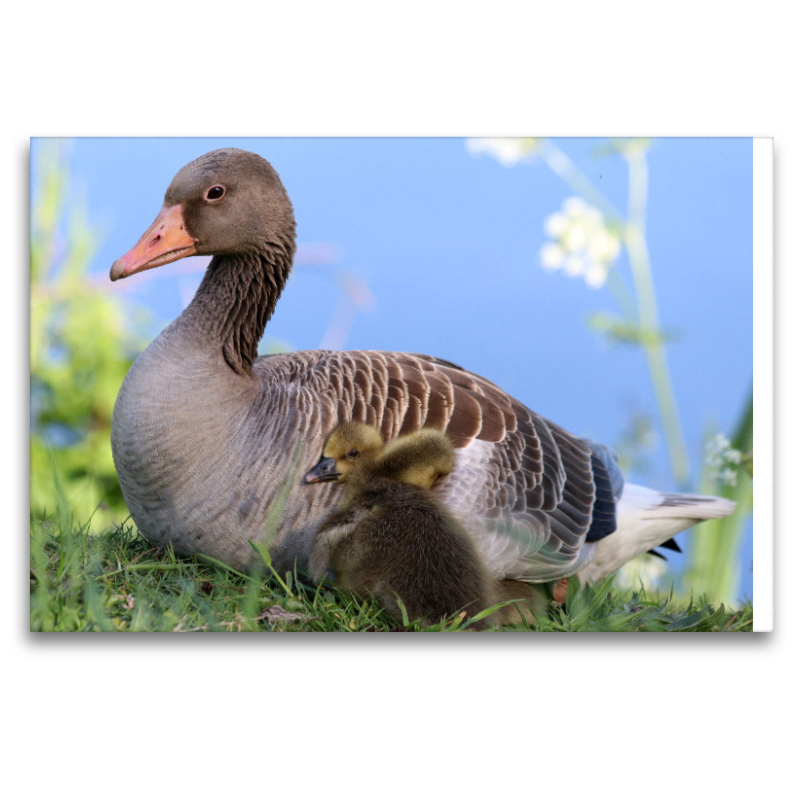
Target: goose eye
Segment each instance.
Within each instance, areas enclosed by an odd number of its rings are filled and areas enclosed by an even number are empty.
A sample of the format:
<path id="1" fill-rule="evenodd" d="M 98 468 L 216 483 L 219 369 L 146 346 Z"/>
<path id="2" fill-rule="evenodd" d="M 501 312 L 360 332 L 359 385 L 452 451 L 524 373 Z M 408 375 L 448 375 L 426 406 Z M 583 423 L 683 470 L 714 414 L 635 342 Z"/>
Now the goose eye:
<path id="1" fill-rule="evenodd" d="M 360 453 L 357 449 L 352 449 L 347 453 L 347 457 L 351 459 L 354 459 L 358 457 Z"/>
<path id="2" fill-rule="evenodd" d="M 226 190 L 222 185 L 216 185 L 209 188 L 206 193 L 206 200 L 217 200 L 221 199 L 224 195 Z"/>

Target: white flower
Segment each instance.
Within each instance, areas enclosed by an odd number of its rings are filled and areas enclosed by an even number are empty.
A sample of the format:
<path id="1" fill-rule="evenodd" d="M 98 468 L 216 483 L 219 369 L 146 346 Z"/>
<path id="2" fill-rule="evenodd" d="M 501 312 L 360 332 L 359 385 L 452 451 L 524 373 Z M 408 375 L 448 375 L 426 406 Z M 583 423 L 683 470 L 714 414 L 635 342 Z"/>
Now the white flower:
<path id="1" fill-rule="evenodd" d="M 551 238 L 556 239 L 560 238 L 566 231 L 569 224 L 568 218 L 563 214 L 559 213 L 555 213 L 548 216 L 545 221 L 544 226 L 545 231 Z"/>
<path id="2" fill-rule="evenodd" d="M 723 450 L 730 447 L 730 441 L 724 433 L 718 433 L 707 445 L 707 450 Z"/>
<path id="3" fill-rule="evenodd" d="M 543 268 L 547 270 L 554 270 L 561 266 L 564 260 L 564 252 L 562 247 L 554 242 L 550 242 L 541 247 L 540 256 Z"/>
<path id="4" fill-rule="evenodd" d="M 569 217 L 576 218 L 582 216 L 587 208 L 587 204 L 580 197 L 572 196 L 563 202 L 563 210 Z"/>
<path id="5" fill-rule="evenodd" d="M 565 247 L 568 251 L 575 252 L 580 251 L 586 247 L 588 241 L 587 232 L 583 226 L 579 225 L 573 224 L 563 237 Z"/>
<path id="6" fill-rule="evenodd" d="M 621 251 L 620 239 L 607 227 L 601 212 L 578 197 L 569 197 L 564 201 L 561 211 L 549 215 L 544 222 L 545 233 L 553 240 L 541 248 L 542 267 L 551 270 L 563 267 L 566 274 L 572 277 L 583 277 L 590 288 L 600 288 L 606 281 L 608 270 Z"/>
<path id="7" fill-rule="evenodd" d="M 725 434 L 719 433 L 706 444 L 706 463 L 709 468 L 710 477 L 723 485 L 736 486 L 738 476 L 736 470 L 732 469 L 731 465 L 735 466 L 740 464 L 742 459 L 742 452 L 732 447 L 729 439 Z"/>
<path id="8" fill-rule="evenodd" d="M 593 261 L 609 263 L 613 262 L 619 255 L 621 247 L 619 238 L 606 229 L 602 229 L 588 241 L 587 249 L 590 257 Z"/>
<path id="9" fill-rule="evenodd" d="M 535 139 L 531 138 L 468 138 L 466 144 L 468 152 L 474 156 L 488 154 L 505 166 L 511 166 L 524 160 L 531 160 L 537 148 Z"/>
<path id="10" fill-rule="evenodd" d="M 720 482 L 724 485 L 736 486 L 737 482 L 737 473 L 733 469 L 727 468 L 720 473 Z"/>
<path id="11" fill-rule="evenodd" d="M 604 285 L 607 275 L 607 269 L 596 263 L 590 263 L 585 272 L 585 281 L 590 288 L 597 289 Z"/>

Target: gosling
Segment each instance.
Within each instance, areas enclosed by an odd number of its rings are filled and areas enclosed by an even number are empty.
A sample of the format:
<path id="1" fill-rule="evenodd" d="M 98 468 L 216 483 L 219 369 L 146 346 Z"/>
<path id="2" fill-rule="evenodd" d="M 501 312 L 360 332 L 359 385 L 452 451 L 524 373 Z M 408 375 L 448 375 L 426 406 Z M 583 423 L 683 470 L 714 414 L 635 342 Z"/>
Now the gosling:
<path id="1" fill-rule="evenodd" d="M 403 602 L 409 618 L 432 624 L 463 610 L 472 615 L 493 604 L 493 584 L 470 536 L 430 491 L 437 480 L 452 471 L 455 461 L 453 444 L 443 433 L 427 428 L 395 439 L 384 446 L 378 429 L 360 422 L 348 422 L 337 427 L 326 440 L 320 462 L 305 476 L 304 482 L 337 481 L 346 484 L 340 502 L 318 527 L 311 545 L 310 568 L 316 581 L 329 576 L 337 587 L 363 595 L 372 594 L 397 621 L 403 620 L 397 597 Z M 472 624 L 475 629 L 487 628 L 487 619 Z"/>

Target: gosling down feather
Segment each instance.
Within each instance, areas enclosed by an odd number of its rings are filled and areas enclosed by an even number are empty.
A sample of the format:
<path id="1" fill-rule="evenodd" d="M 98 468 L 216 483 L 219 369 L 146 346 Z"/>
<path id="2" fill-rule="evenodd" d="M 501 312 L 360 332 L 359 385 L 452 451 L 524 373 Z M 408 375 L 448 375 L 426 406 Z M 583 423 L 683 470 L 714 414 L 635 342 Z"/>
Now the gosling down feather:
<path id="1" fill-rule="evenodd" d="M 432 490 L 472 536 L 492 576 L 540 583 L 576 573 L 592 582 L 700 520 L 730 515 L 735 504 L 719 498 L 661 493 L 625 484 L 615 459 L 608 449 L 573 435 L 535 413 L 489 381 L 447 361 L 430 356 L 374 351 L 310 351 L 257 357 L 257 347 L 287 279 L 295 251 L 295 222 L 291 202 L 275 170 L 261 156 L 235 148 L 208 153 L 180 169 L 167 190 L 161 212 L 136 245 L 112 265 L 110 276 L 114 281 L 194 254 L 214 256 L 191 303 L 136 360 L 123 383 L 114 409 L 111 440 L 115 465 L 128 509 L 141 532 L 156 545 L 172 544 L 179 555 L 207 554 L 238 568 L 247 568 L 256 556 L 249 541 L 266 541 L 277 570 L 307 565 L 313 532 L 342 490 L 335 482 L 306 486 L 301 479 L 315 464 L 328 434 L 341 423 L 356 419 L 377 427 L 385 441 L 427 426 L 445 432 L 456 447 L 455 467 Z"/>
<path id="2" fill-rule="evenodd" d="M 343 495 L 331 513 L 322 520 L 313 537 L 310 560 L 311 574 L 317 582 L 328 576 L 337 587 L 364 595 L 373 595 L 396 620 L 402 621 L 398 598 L 411 620 L 421 619 L 430 624 L 462 611 L 471 615 L 490 606 L 490 579 L 471 536 L 429 490 L 437 480 L 451 471 L 455 462 L 453 445 L 443 432 L 424 428 L 384 444 L 376 427 L 353 421 L 338 426 L 328 437 L 319 463 L 306 475 L 304 482 L 310 485 L 323 481 L 336 481 L 346 484 Z M 488 627 L 487 619 L 472 624 L 477 629 Z"/>

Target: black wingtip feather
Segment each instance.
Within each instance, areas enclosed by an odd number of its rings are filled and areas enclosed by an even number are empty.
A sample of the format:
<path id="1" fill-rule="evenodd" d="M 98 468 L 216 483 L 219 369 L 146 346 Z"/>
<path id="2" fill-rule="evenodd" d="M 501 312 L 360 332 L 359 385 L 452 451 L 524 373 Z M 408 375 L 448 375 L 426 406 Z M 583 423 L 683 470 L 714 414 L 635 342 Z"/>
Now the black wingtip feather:
<path id="1" fill-rule="evenodd" d="M 616 529 L 616 503 L 609 475 L 603 463 L 596 453 L 592 451 L 591 462 L 595 486 L 595 501 L 592 511 L 592 521 L 586 537 L 587 542 L 597 541 L 613 533 Z"/>
<path id="2" fill-rule="evenodd" d="M 682 553 L 682 550 L 674 538 L 671 538 L 658 546 L 675 552 Z M 655 549 L 652 549 L 647 552 L 663 560 L 667 560 L 666 557 Z"/>

